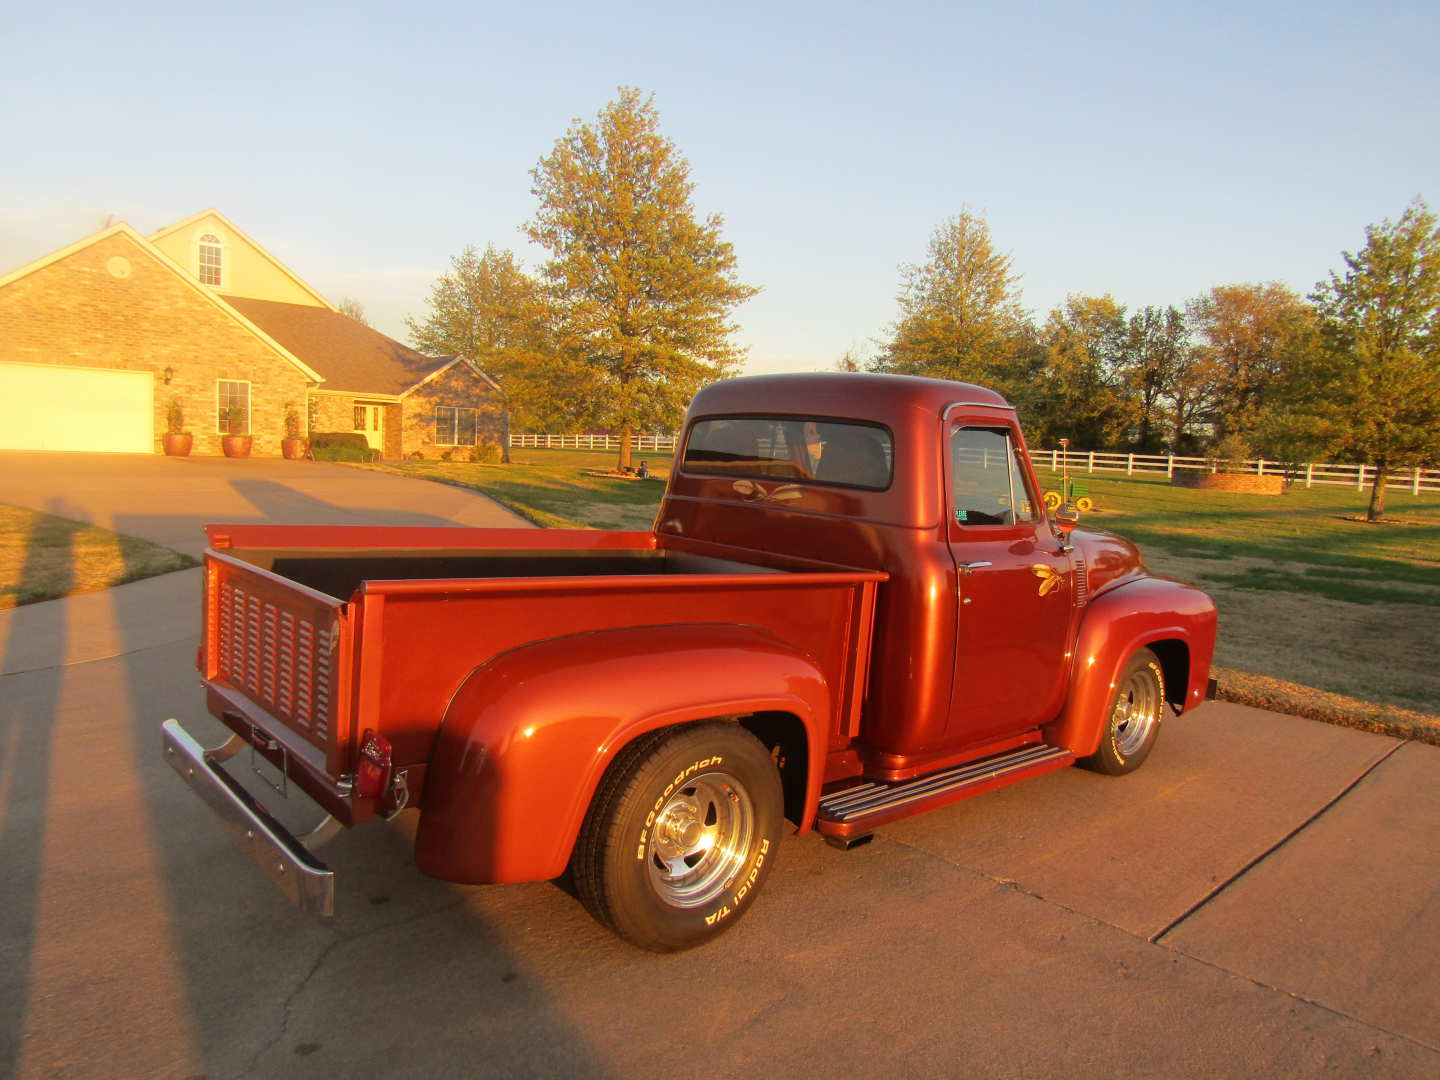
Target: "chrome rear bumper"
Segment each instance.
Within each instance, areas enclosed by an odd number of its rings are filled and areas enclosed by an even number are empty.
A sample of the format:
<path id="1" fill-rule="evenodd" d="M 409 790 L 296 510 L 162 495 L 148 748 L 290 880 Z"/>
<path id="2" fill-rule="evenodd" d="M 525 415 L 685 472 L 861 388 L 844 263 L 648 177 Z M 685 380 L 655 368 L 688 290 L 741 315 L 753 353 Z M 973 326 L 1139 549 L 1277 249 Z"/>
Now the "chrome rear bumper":
<path id="1" fill-rule="evenodd" d="M 249 854 L 300 909 L 326 917 L 334 915 L 334 873 L 310 851 L 225 771 L 221 763 L 235 752 L 231 744 L 207 751 L 172 718 L 162 725 L 164 754 L 167 761 L 239 839 Z M 231 743 L 245 744 L 236 737 Z"/>

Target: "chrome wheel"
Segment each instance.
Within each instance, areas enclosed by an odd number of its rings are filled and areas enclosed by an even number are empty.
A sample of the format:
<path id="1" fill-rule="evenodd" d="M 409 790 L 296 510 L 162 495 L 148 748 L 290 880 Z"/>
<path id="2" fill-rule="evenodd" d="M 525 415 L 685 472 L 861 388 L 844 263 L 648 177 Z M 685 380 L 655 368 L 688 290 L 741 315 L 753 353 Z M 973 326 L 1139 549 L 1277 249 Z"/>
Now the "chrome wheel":
<path id="1" fill-rule="evenodd" d="M 725 891 L 750 855 L 756 818 L 749 794 L 737 778 L 722 772 L 707 772 L 693 778 L 671 795 L 655 818 L 647 856 L 650 879 L 660 899 L 678 909 L 705 906 Z"/>
<path id="2" fill-rule="evenodd" d="M 1130 672 L 1117 691 L 1110 721 L 1115 749 L 1122 758 L 1128 758 L 1145 746 L 1162 718 L 1163 691 L 1151 667 L 1143 666 Z"/>

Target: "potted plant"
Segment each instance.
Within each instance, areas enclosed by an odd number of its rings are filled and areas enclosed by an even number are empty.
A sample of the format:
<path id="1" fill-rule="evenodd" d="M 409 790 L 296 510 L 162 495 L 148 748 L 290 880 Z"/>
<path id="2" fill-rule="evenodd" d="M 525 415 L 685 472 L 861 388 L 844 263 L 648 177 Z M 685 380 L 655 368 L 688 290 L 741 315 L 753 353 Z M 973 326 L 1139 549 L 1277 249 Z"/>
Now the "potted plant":
<path id="1" fill-rule="evenodd" d="M 164 453 L 168 456 L 189 456 L 193 445 L 193 434 L 185 430 L 185 418 L 182 404 L 178 398 L 172 398 L 167 407 L 167 431 L 163 438 Z"/>
<path id="2" fill-rule="evenodd" d="M 281 445 L 283 457 L 287 460 L 297 460 L 305 457 L 308 449 L 308 443 L 301 433 L 301 419 L 298 411 L 293 403 L 286 403 L 284 420 L 286 433 Z"/>
<path id="3" fill-rule="evenodd" d="M 247 429 L 246 409 L 235 405 L 224 411 L 228 433 L 222 436 L 222 448 L 225 456 L 229 458 L 249 458 L 253 440 Z"/>

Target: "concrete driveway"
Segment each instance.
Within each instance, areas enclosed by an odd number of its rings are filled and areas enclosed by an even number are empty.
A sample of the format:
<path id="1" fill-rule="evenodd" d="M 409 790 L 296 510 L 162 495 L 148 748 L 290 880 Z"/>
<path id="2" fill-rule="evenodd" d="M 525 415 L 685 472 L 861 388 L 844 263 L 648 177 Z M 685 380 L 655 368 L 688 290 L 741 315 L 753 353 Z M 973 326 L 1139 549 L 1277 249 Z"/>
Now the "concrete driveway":
<path id="1" fill-rule="evenodd" d="M 168 715 L 219 741 L 219 727 L 206 717 L 194 671 L 197 570 L 0 614 L 0 1076 L 701 1076 L 864 1074 L 939 1076 L 1435 1076 L 1440 1068 L 1440 892 L 1440 749 L 1213 702 L 1170 724 L 1144 770 L 1117 780 L 1070 769 L 884 828 L 873 845 L 842 854 L 813 836 L 788 839 L 765 895 L 736 930 L 700 952 L 654 957 L 617 942 L 556 885 L 463 888 L 419 877 L 409 856 L 414 814 L 341 835 L 324 852 L 339 877 L 338 916 L 327 925 L 295 914 L 160 759 L 158 725 Z M 302 492 L 340 514 L 371 511 L 382 498 L 358 483 L 350 507 L 334 493 Z M 210 511 L 193 502 L 181 516 L 198 520 Z"/>
<path id="2" fill-rule="evenodd" d="M 529 523 L 483 496 L 451 486 L 413 480 L 338 464 L 206 457 L 170 458 L 158 455 L 108 455 L 3 451 L 0 457 L 0 501 L 41 510 L 149 539 L 198 558 L 205 548 L 204 523 L 268 522 L 287 524 L 458 525 L 488 527 L 529 527 Z"/>

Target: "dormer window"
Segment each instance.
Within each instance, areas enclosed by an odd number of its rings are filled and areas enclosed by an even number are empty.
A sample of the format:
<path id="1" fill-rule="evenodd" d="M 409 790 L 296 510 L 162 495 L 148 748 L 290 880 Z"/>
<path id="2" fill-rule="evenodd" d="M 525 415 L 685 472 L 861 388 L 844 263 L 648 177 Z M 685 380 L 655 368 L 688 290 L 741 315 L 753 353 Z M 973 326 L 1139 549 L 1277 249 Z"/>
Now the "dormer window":
<path id="1" fill-rule="evenodd" d="M 201 283 L 219 287 L 222 283 L 222 245 L 220 239 L 213 234 L 208 233 L 201 236 L 198 242 L 198 270 Z"/>

